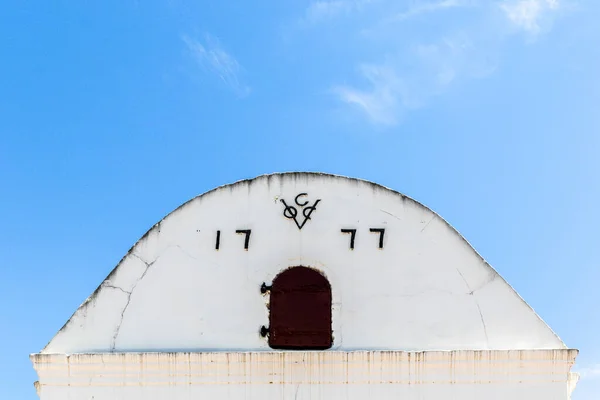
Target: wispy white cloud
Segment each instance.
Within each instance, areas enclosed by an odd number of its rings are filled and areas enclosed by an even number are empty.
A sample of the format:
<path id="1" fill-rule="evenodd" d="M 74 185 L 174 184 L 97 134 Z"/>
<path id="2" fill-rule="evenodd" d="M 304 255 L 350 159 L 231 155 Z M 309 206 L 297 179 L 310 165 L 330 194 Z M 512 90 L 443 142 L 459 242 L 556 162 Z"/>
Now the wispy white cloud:
<path id="1" fill-rule="evenodd" d="M 355 11 L 359 11 L 363 7 L 374 1 L 375 0 L 317 0 L 311 2 L 307 8 L 305 14 L 305 20 L 312 23 L 316 23 L 336 17 L 348 14 Z"/>
<path id="2" fill-rule="evenodd" d="M 497 69 L 497 62 L 504 38 L 516 31 L 524 31 L 530 36 L 539 35 L 558 12 L 564 0 L 329 0 L 319 0 L 310 4 L 306 11 L 305 19 L 315 22 L 327 20 L 327 24 L 319 25 L 324 29 L 337 23 L 344 29 L 343 40 L 347 41 L 354 36 L 363 47 L 356 46 L 354 67 L 361 82 L 332 85 L 331 92 L 341 101 L 360 111 L 373 123 L 391 126 L 398 124 L 408 110 L 421 107 L 431 98 L 444 92 L 462 80 L 485 77 Z M 415 23 L 422 24 L 428 20 L 424 18 L 432 18 L 432 22 L 425 28 L 416 27 Z M 352 24 L 344 23 L 344 19 L 353 14 L 360 16 L 351 20 Z M 444 14 L 452 10 L 452 16 Z M 313 24 L 314 29 L 322 28 Z M 364 55 L 361 61 L 361 49 Z"/>
<path id="3" fill-rule="evenodd" d="M 250 92 L 250 87 L 242 82 L 240 75 L 243 69 L 234 56 L 224 50 L 219 41 L 211 35 L 206 34 L 203 42 L 199 41 L 188 36 L 184 35 L 182 39 L 191 55 L 200 67 L 206 71 L 217 75 L 224 85 L 225 85 L 237 95 L 241 97 L 247 96 Z"/>
<path id="4" fill-rule="evenodd" d="M 359 70 L 363 76 L 368 82 L 370 87 L 364 91 L 351 86 L 340 85 L 333 88 L 333 92 L 343 101 L 356 107 L 367 115 L 372 122 L 387 125 L 394 125 L 402 118 L 401 111 L 408 106 L 409 101 L 404 83 L 396 74 L 394 69 L 384 65 L 362 65 Z"/>
<path id="5" fill-rule="evenodd" d="M 353 5 L 352 3 L 345 0 L 333 0 L 331 1 L 316 1 L 311 3 L 308 7 L 306 11 L 306 19 L 311 22 L 316 22 L 325 19 L 340 15 L 349 11 L 352 9 Z"/>
<path id="6" fill-rule="evenodd" d="M 574 371 L 575 372 L 579 374 L 581 379 L 600 379 L 600 363 L 589 367 L 575 368 Z"/>
<path id="7" fill-rule="evenodd" d="M 511 22 L 519 28 L 524 30 L 532 34 L 538 34 L 541 28 L 540 25 L 541 20 L 548 17 L 553 12 L 559 8 L 559 0 L 505 0 L 500 5 L 506 16 Z"/>
<path id="8" fill-rule="evenodd" d="M 310 3 L 305 12 L 304 20 L 314 23 L 328 21 L 364 11 L 368 11 L 369 7 L 382 6 L 385 10 L 388 0 L 315 0 Z M 412 0 L 409 5 L 405 7 L 406 1 L 400 0 L 395 0 L 396 6 L 390 8 L 389 21 L 398 21 L 411 18 L 419 15 L 439 11 L 445 9 L 466 6 L 474 4 L 477 0 Z M 396 11 L 399 4 L 403 10 Z"/>
<path id="9" fill-rule="evenodd" d="M 404 11 L 399 12 L 390 18 L 389 22 L 397 22 L 418 16 L 418 15 L 440 11 L 451 8 L 464 7 L 472 4 L 472 1 L 462 0 L 441 0 L 443 1 L 425 2 L 418 2 L 411 7 Z"/>
<path id="10" fill-rule="evenodd" d="M 364 64 L 359 65 L 358 71 L 365 84 L 362 89 L 352 85 L 339 85 L 332 88 L 340 100 L 353 106 L 364 113 L 373 123 L 392 126 L 401 122 L 407 111 L 420 108 L 432 97 L 444 92 L 449 87 L 462 79 L 487 76 L 496 69 L 496 64 L 480 53 L 466 34 L 457 34 L 453 36 L 443 37 L 431 44 L 419 44 L 403 50 L 397 57 L 390 57 L 382 63 Z M 403 62 L 404 58 L 412 60 L 410 67 Z"/>

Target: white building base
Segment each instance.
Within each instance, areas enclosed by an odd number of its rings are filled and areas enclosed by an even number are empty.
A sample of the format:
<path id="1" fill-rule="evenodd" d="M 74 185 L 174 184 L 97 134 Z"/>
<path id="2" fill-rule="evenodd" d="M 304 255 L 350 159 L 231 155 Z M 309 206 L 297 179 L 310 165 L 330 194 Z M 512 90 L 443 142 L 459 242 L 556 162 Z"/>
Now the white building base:
<path id="1" fill-rule="evenodd" d="M 567 400 L 577 381 L 577 375 L 569 372 L 577 355 L 577 350 L 451 351 L 404 352 L 398 351 L 312 352 L 127 353 L 69 354 L 33 354 L 31 358 L 39 377 L 36 387 L 41 400 L 114 400 L 118 399 L 171 400 L 225 399 L 264 400 L 271 399 L 320 400 L 408 399 L 431 400 L 464 399 L 483 400 Z"/>

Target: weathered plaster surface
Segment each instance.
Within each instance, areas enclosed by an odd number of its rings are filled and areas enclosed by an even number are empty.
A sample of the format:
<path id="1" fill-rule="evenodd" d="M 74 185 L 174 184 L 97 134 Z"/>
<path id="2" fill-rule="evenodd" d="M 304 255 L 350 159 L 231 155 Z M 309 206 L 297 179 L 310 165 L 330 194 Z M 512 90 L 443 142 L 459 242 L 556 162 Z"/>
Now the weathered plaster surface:
<path id="1" fill-rule="evenodd" d="M 167 353 L 112 353 L 72 355 L 34 355 L 32 360 L 40 377 L 39 392 L 43 400 L 61 400 L 68 398 L 73 400 L 154 399 L 276 399 L 315 400 L 414 399 L 427 400 L 458 399 L 529 400 L 533 399 L 556 400 L 567 400 L 577 377 L 569 372 L 577 354 L 577 350 L 539 350 L 535 351 L 465 351 L 443 352 L 347 352 Z"/>
<path id="2" fill-rule="evenodd" d="M 299 264 L 319 269 L 329 278 L 333 292 L 334 350 L 403 350 L 410 351 L 464 349 L 565 349 L 565 345 L 503 279 L 475 251 L 450 225 L 426 207 L 398 193 L 369 182 L 321 174 L 277 174 L 241 182 L 213 190 L 186 203 L 153 227 L 130 251 L 90 298 L 85 301 L 41 353 L 76 353 L 142 351 L 269 351 L 266 341 L 258 335 L 260 326 L 268 323 L 267 296 L 261 296 L 259 289 L 263 282 L 269 283 L 282 269 Z M 290 204 L 300 192 L 308 192 L 307 201 L 322 200 L 302 230 L 283 216 L 282 197 Z M 369 232 L 369 228 L 386 228 L 384 249 L 377 249 L 377 235 Z M 339 233 L 341 228 L 357 229 L 355 250 L 348 249 L 349 235 Z M 243 236 L 235 233 L 236 229 L 251 229 L 250 248 L 243 250 Z M 216 230 L 221 230 L 220 250 L 214 250 Z"/>

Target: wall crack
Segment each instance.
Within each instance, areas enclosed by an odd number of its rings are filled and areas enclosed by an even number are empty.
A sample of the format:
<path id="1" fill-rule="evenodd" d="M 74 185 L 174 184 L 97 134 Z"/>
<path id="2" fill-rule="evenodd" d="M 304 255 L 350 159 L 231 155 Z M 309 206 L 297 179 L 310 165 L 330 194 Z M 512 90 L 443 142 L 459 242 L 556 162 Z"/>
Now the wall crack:
<path id="1" fill-rule="evenodd" d="M 402 221 L 402 218 L 399 217 L 385 210 L 381 209 L 380 210 L 380 211 L 388 215 L 392 216 L 392 217 L 401 221 Z"/>
<path id="2" fill-rule="evenodd" d="M 475 302 L 478 309 L 479 314 L 483 328 L 487 346 L 489 349 L 489 340 L 488 336 L 487 329 L 483 316 L 481 308 L 477 300 L 475 298 Z"/>
<path id="3" fill-rule="evenodd" d="M 127 301 L 124 307 L 121 312 L 120 318 L 115 330 L 113 337 L 110 351 L 114 353 L 116 346 L 116 342 L 122 323 L 123 323 L 124 315 L 130 303 L 132 294 L 136 287 L 139 282 L 145 277 L 149 270 L 152 265 L 158 260 L 159 256 L 153 261 L 149 263 L 135 253 L 130 254 L 135 257 L 144 263 L 146 267 L 143 272 L 133 285 L 130 292 L 124 290 L 115 286 L 105 285 L 107 287 L 111 287 L 117 289 L 119 289 L 128 295 L 127 297 Z"/>
<path id="4" fill-rule="evenodd" d="M 147 261 L 137 254 L 132 252 L 131 255 L 139 260 L 145 264 L 145 268 L 142 274 L 137 278 L 132 286 L 130 291 L 127 291 L 120 287 L 109 284 L 104 284 L 101 286 L 105 287 L 110 288 L 121 291 L 127 295 L 127 300 L 125 305 L 121 312 L 120 318 L 113 335 L 110 351 L 114 353 L 116 346 L 116 341 L 120 331 L 121 326 L 123 322 L 124 316 L 129 306 L 133 292 L 140 281 L 145 277 L 149 270 L 153 265 L 162 255 L 158 255 L 151 263 Z M 197 258 L 184 250 L 181 246 L 177 245 L 170 245 L 164 250 L 174 247 L 179 249 L 183 253 L 187 256 L 193 259 Z"/>
<path id="5" fill-rule="evenodd" d="M 429 225 L 436 217 L 436 215 L 433 215 L 432 217 L 425 225 L 421 230 L 420 232 L 422 233 L 426 230 Z"/>
<path id="6" fill-rule="evenodd" d="M 487 347 L 489 348 L 489 338 L 487 333 L 487 329 L 482 312 L 481 308 L 479 303 L 474 295 L 475 291 L 480 289 L 486 285 L 494 279 L 495 279 L 495 276 L 490 279 L 486 282 L 480 287 L 474 290 L 470 286 L 466 279 L 460 270 L 457 267 L 456 270 L 464 282 L 467 288 L 468 292 L 467 294 L 473 296 L 473 300 L 474 300 L 478 310 L 479 316 L 481 321 L 486 342 Z"/>
<path id="7" fill-rule="evenodd" d="M 114 289 L 119 290 L 124 293 L 129 295 L 132 293 L 130 292 L 125 290 L 119 287 L 113 285 L 107 284 L 103 284 L 102 287 L 110 288 Z"/>
<path id="8" fill-rule="evenodd" d="M 476 291 L 478 291 L 482 289 L 489 284 L 495 280 L 499 275 L 496 272 L 493 276 L 481 284 L 481 285 L 474 289 L 470 290 L 469 295 L 473 295 Z"/>

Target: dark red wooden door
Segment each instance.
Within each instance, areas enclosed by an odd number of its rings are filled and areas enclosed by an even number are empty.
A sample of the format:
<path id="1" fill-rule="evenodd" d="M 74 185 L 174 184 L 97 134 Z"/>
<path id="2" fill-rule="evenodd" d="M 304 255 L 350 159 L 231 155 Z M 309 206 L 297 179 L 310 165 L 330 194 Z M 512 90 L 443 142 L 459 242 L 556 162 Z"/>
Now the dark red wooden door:
<path id="1" fill-rule="evenodd" d="M 275 278 L 272 284 L 270 296 L 270 312 L 269 343 L 270 347 L 277 349 L 311 350 L 324 349 L 330 348 L 332 344 L 331 301 L 332 303 L 331 287 L 327 279 L 317 271 L 303 266 L 297 266 L 284 271 Z"/>

